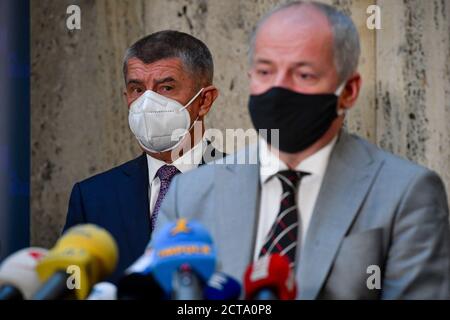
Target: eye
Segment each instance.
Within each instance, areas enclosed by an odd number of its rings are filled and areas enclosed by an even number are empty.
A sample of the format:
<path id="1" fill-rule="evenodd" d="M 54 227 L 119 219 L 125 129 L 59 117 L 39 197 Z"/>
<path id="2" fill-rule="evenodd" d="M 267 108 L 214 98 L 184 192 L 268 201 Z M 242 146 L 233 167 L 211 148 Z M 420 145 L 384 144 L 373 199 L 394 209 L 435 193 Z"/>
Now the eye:
<path id="1" fill-rule="evenodd" d="M 160 88 L 162 92 L 169 92 L 173 90 L 173 87 L 169 86 L 163 86 Z"/>
<path id="2" fill-rule="evenodd" d="M 256 72 L 257 75 L 260 76 L 268 76 L 270 73 L 270 71 L 265 69 L 257 69 Z"/>
<path id="3" fill-rule="evenodd" d="M 138 85 L 131 85 L 130 87 L 129 85 L 128 92 L 131 94 L 135 96 L 137 95 L 141 95 L 145 90 L 146 89 L 142 86 Z"/>
<path id="4" fill-rule="evenodd" d="M 312 74 L 310 73 L 306 73 L 302 72 L 301 73 L 297 73 L 297 77 L 301 79 L 302 80 L 312 80 L 316 77 Z"/>
<path id="5" fill-rule="evenodd" d="M 134 93 L 140 94 L 144 92 L 144 90 L 140 87 L 135 87 L 137 88 L 133 88 L 132 92 L 133 90 L 133 94 Z"/>

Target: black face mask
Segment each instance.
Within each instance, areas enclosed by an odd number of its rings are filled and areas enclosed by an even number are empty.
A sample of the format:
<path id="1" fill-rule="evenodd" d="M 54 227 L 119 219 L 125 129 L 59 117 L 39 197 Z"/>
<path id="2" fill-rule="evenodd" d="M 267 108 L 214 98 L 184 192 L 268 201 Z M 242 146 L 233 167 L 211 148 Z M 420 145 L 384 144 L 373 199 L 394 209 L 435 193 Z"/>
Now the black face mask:
<path id="1" fill-rule="evenodd" d="M 323 136 L 337 117 L 337 110 L 338 96 L 334 94 L 303 94 L 279 87 L 274 87 L 260 95 L 251 95 L 248 103 L 249 111 L 253 124 L 256 130 L 267 129 L 267 137 L 263 137 L 271 144 L 271 134 L 270 129 L 279 129 L 279 146 L 273 146 L 282 151 L 289 153 L 296 153 L 305 150 Z"/>

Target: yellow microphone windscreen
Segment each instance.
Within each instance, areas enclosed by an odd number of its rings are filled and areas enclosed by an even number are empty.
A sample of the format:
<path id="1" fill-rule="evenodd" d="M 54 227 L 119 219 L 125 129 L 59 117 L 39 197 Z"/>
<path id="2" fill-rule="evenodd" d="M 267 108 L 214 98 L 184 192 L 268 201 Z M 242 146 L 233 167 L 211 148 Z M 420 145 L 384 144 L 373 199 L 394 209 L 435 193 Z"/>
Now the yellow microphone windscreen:
<path id="1" fill-rule="evenodd" d="M 112 236 L 104 229 L 91 224 L 85 224 L 76 226 L 68 230 L 57 242 L 54 248 L 50 250 L 47 256 L 38 263 L 36 269 L 42 282 L 46 281 L 53 275 L 58 272 L 65 272 L 70 273 L 79 271 L 79 277 L 75 279 L 75 283 L 78 287 L 69 289 L 76 289 L 74 293 L 77 299 L 85 299 L 88 295 L 93 285 L 101 281 L 112 273 L 116 268 L 118 257 L 118 251 L 116 243 Z"/>

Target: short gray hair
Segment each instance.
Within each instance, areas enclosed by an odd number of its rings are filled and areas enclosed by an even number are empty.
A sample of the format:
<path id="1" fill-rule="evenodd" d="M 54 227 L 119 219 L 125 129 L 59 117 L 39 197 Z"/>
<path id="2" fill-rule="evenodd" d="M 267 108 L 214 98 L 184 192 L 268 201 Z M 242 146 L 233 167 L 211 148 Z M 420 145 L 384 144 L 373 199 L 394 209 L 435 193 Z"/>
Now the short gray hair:
<path id="1" fill-rule="evenodd" d="M 340 82 L 347 80 L 357 69 L 361 52 L 359 34 L 356 27 L 351 18 L 331 5 L 319 2 L 314 2 L 297 1 L 282 5 L 273 9 L 260 19 L 251 35 L 249 53 L 249 63 L 253 64 L 253 58 L 254 50 L 257 34 L 261 26 L 274 14 L 282 10 L 307 4 L 311 5 L 325 15 L 332 29 L 334 43 L 333 48 L 334 62 L 336 67 Z"/>
<path id="2" fill-rule="evenodd" d="M 183 65 L 193 75 L 198 87 L 212 84 L 213 78 L 214 68 L 212 56 L 206 45 L 198 39 L 186 33 L 170 30 L 165 30 L 159 32 L 153 33 L 141 39 L 136 42 L 126 50 L 123 61 L 123 74 L 126 82 L 128 62 L 130 58 L 137 58 L 147 64 L 160 60 L 170 58 L 178 58 L 182 61 Z"/>

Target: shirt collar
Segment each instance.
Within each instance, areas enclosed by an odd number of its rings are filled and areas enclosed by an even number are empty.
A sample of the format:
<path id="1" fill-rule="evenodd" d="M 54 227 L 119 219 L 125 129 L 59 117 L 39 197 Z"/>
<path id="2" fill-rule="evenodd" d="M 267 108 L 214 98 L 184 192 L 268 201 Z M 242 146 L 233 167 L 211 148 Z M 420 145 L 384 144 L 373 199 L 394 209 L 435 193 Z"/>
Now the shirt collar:
<path id="1" fill-rule="evenodd" d="M 310 175 L 323 176 L 325 173 L 331 153 L 337 141 L 337 135 L 330 142 L 318 151 L 301 162 L 294 170 L 310 173 Z M 271 152 L 267 143 L 262 137 L 259 137 L 259 151 L 261 184 L 263 184 L 277 173 L 280 171 L 288 169 L 287 165 L 282 161 L 272 152 Z"/>
<path id="2" fill-rule="evenodd" d="M 179 158 L 169 165 L 175 166 L 182 174 L 198 167 L 201 162 L 203 157 L 203 153 L 207 146 L 207 142 L 205 138 L 204 138 L 187 152 Z M 156 159 L 152 157 L 147 154 L 147 158 L 149 178 L 150 184 L 154 179 L 157 172 L 162 166 L 168 164 L 163 161 Z"/>

